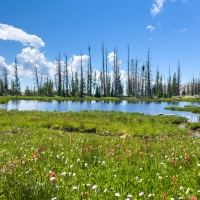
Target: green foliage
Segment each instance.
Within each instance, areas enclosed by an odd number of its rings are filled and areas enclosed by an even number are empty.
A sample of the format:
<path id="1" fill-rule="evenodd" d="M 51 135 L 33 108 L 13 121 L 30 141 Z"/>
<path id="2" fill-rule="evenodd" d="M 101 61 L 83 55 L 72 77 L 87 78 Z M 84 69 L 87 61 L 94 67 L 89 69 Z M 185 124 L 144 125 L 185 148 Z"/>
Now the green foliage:
<path id="1" fill-rule="evenodd" d="M 200 198 L 199 189 L 200 182 L 199 181 L 200 174 L 199 161 L 200 156 L 199 149 L 199 138 L 187 135 L 173 124 L 174 117 L 170 116 L 146 116 L 139 114 L 132 114 L 117 112 L 84 111 L 79 113 L 73 112 L 64 113 L 54 112 L 49 112 L 27 111 L 20 112 L 16 110 L 10 111 L 0 110 L 0 183 L 0 199 L 6 200 L 15 199 L 15 200 L 28 199 L 85 199 L 126 199 L 129 197 L 132 199 L 162 199 L 163 194 L 167 194 L 167 199 L 175 198 L 190 199 L 193 197 Z M 86 130 L 91 130 L 91 128 L 97 128 L 97 132 L 105 130 L 112 133 L 116 131 L 125 132 L 129 131 L 126 137 L 108 135 L 106 136 L 101 136 L 92 132 L 86 133 Z M 70 126 L 84 132 L 85 133 L 78 133 L 67 130 Z M 138 137 L 131 137 L 137 133 L 143 134 Z M 154 138 L 148 135 L 154 130 Z"/>
<path id="2" fill-rule="evenodd" d="M 92 111 L 70 112 L 65 113 L 57 112 L 26 111 L 20 112 L 16 110 L 7 112 L 1 109 L 1 116 L 4 116 L 5 121 L 2 118 L 2 123 L 6 126 L 11 128 L 14 126 L 21 128 L 27 127 L 28 128 L 38 128 L 42 127 L 46 128 L 71 132 L 75 131 L 78 132 L 82 132 L 86 133 L 90 132 L 95 133 L 102 135 L 106 132 L 109 132 L 110 135 L 116 135 L 145 136 L 149 135 L 153 136 L 163 134 L 174 134 L 179 133 L 186 134 L 186 130 L 178 128 L 175 124 L 185 121 L 185 118 L 181 117 L 169 116 L 150 116 L 142 114 L 136 113 L 111 112 L 97 111 Z"/>
<path id="3" fill-rule="evenodd" d="M 172 107 L 167 107 L 164 109 L 172 110 L 183 111 L 195 113 L 199 113 L 200 115 L 200 107 L 194 106 L 190 106 L 180 107 L 176 107 L 170 106 Z"/>

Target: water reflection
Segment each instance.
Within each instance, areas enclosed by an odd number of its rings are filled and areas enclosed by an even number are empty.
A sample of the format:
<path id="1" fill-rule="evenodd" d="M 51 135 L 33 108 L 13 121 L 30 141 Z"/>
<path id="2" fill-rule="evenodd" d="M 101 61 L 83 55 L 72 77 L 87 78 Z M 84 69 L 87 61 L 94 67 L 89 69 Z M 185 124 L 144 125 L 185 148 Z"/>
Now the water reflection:
<path id="1" fill-rule="evenodd" d="M 170 106 L 174 106 L 183 107 L 189 105 L 200 106 L 200 103 L 182 102 L 162 102 L 140 101 L 133 101 L 133 102 L 122 100 L 124 101 L 101 101 L 91 100 L 73 101 L 75 100 L 69 101 L 55 101 L 57 100 L 49 101 L 27 100 L 12 100 L 5 104 L 0 104 L 0 108 L 3 108 L 7 110 L 17 109 L 20 110 L 30 110 L 53 111 L 59 111 L 64 112 L 69 111 L 94 110 L 111 111 L 134 112 L 147 114 L 154 115 L 158 113 L 169 114 L 179 115 L 188 118 L 190 122 L 195 122 L 199 121 L 200 115 L 192 113 L 176 111 L 164 110 L 165 107 Z"/>

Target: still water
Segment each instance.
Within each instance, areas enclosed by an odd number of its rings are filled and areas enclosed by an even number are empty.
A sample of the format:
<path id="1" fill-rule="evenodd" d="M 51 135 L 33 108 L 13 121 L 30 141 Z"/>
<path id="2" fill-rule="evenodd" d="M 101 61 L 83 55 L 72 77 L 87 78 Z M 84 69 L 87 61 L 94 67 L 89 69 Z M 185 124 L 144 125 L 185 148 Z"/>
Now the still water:
<path id="1" fill-rule="evenodd" d="M 11 100 L 6 104 L 0 104 L 0 108 L 2 108 L 8 110 L 16 109 L 19 110 L 29 110 L 52 111 L 59 111 L 63 112 L 70 111 L 93 110 L 111 111 L 134 112 L 142 113 L 147 114 L 154 115 L 158 113 L 171 114 L 173 114 L 183 116 L 187 118 L 191 122 L 195 122 L 199 121 L 199 119 L 200 115 L 188 112 L 172 111 L 163 109 L 168 106 L 184 107 L 186 105 L 200 106 L 200 103 L 182 102 L 175 102 L 171 103 L 167 102 L 152 102 L 138 101 L 134 102 L 122 101 L 118 102 L 114 101 L 94 101 L 96 100 L 88 101 L 58 101 L 54 100 L 49 102 L 34 100 Z"/>

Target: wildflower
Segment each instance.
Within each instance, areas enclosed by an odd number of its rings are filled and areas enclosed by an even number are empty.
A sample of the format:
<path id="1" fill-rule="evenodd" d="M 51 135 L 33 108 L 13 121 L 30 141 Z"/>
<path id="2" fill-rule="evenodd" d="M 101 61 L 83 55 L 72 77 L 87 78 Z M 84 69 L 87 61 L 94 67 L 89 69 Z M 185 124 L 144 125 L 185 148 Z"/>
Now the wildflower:
<path id="1" fill-rule="evenodd" d="M 148 198 L 149 198 L 154 195 L 150 194 L 149 193 Z"/>
<path id="2" fill-rule="evenodd" d="M 191 200 L 197 200 L 197 198 L 195 197 L 191 197 Z"/>
<path id="3" fill-rule="evenodd" d="M 182 187 L 181 185 L 180 190 L 183 190 L 183 186 Z"/>
<path id="4" fill-rule="evenodd" d="M 115 193 L 116 198 L 117 197 L 120 197 L 120 194 L 119 193 Z"/>
<path id="5" fill-rule="evenodd" d="M 132 198 L 132 195 L 130 194 L 127 195 L 128 198 Z"/>
<path id="6" fill-rule="evenodd" d="M 92 188 L 94 190 L 98 188 L 98 186 L 97 185 L 93 185 Z"/>
<path id="7" fill-rule="evenodd" d="M 175 183 L 176 180 L 176 176 L 173 176 L 172 179 Z"/>
<path id="8" fill-rule="evenodd" d="M 188 194 L 190 190 L 189 187 L 186 191 L 186 194 Z"/>
<path id="9" fill-rule="evenodd" d="M 84 192 L 84 195 L 83 193 L 84 198 L 87 198 L 88 196 L 88 192 Z"/>
<path id="10" fill-rule="evenodd" d="M 200 164 L 198 164 L 198 167 L 200 167 Z"/>
<path id="11" fill-rule="evenodd" d="M 78 188 L 79 187 L 75 186 L 71 189 L 73 190 L 77 190 Z"/>
<path id="12" fill-rule="evenodd" d="M 51 177 L 56 177 L 56 176 L 55 172 L 52 172 L 51 175 Z"/>
<path id="13" fill-rule="evenodd" d="M 167 197 L 166 193 L 163 193 L 162 196 L 163 198 L 167 198 Z"/>
<path id="14" fill-rule="evenodd" d="M 61 174 L 62 176 L 66 176 L 66 172 L 62 172 Z"/>
<path id="15" fill-rule="evenodd" d="M 105 188 L 103 192 L 107 192 L 107 188 L 106 190 Z"/>
<path id="16" fill-rule="evenodd" d="M 51 177 L 50 180 L 50 181 L 54 181 L 55 179 L 55 177 Z"/>
<path id="17" fill-rule="evenodd" d="M 144 192 L 140 192 L 139 195 L 139 196 L 143 196 L 144 194 Z"/>
<path id="18" fill-rule="evenodd" d="M 85 163 L 85 167 L 89 166 L 88 165 L 88 163 Z"/>
<path id="19" fill-rule="evenodd" d="M 52 200 L 57 200 L 57 197 L 53 197 L 53 198 L 50 199 Z"/>
<path id="20" fill-rule="evenodd" d="M 105 161 L 102 161 L 102 165 L 105 165 Z"/>
<path id="21" fill-rule="evenodd" d="M 77 163 L 81 162 L 80 161 L 80 159 L 77 159 Z"/>

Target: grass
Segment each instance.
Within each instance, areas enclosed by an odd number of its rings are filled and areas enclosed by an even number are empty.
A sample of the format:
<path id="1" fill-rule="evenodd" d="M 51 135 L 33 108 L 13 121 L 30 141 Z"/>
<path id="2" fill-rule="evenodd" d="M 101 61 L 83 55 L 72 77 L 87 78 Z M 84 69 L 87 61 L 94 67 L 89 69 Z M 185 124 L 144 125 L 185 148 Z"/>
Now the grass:
<path id="1" fill-rule="evenodd" d="M 33 100 L 46 101 L 50 101 L 54 100 L 61 101 L 69 100 L 76 101 L 82 101 L 86 100 L 91 101 L 93 100 L 98 101 L 119 101 L 126 100 L 130 102 L 141 101 L 147 101 L 152 102 L 150 101 L 159 102 L 178 102 L 183 101 L 196 102 L 200 102 L 200 98 L 191 98 L 181 97 L 163 98 L 151 98 L 153 99 L 143 98 L 125 97 L 120 98 L 116 97 L 103 97 L 99 98 L 86 96 L 82 98 L 76 97 L 62 97 L 56 96 L 52 97 L 44 96 L 13 96 L 7 95 L 9 96 L 0 96 L 0 103 L 6 103 L 10 100 Z"/>
<path id="2" fill-rule="evenodd" d="M 170 110 L 184 111 L 189 112 L 196 113 L 200 114 L 200 107 L 187 105 L 188 106 L 180 107 L 174 107 L 172 106 L 164 108 Z"/>
<path id="3" fill-rule="evenodd" d="M 20 111 L 14 110 L 10 111 L 0 110 L 0 199 L 4 200 L 17 199 L 49 199 L 117 199 L 162 199 L 166 197 L 169 199 L 180 199 L 190 199 L 193 197 L 200 198 L 200 157 L 199 146 L 200 142 L 199 138 L 187 134 L 187 130 L 178 128 L 177 123 L 180 123 L 186 119 L 181 117 L 167 116 L 147 116 L 135 113 L 135 114 L 116 112 L 87 111 L 62 113 L 58 112 Z"/>

